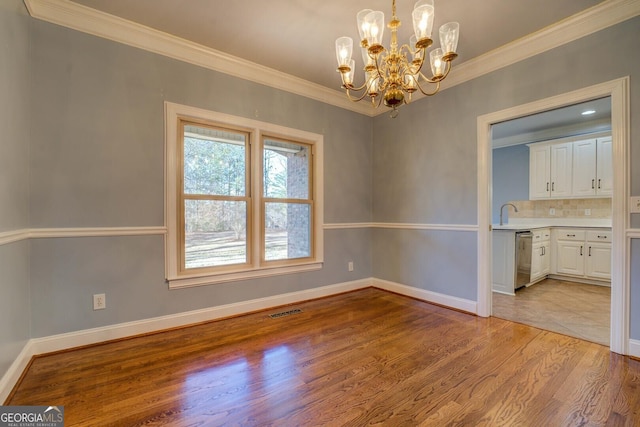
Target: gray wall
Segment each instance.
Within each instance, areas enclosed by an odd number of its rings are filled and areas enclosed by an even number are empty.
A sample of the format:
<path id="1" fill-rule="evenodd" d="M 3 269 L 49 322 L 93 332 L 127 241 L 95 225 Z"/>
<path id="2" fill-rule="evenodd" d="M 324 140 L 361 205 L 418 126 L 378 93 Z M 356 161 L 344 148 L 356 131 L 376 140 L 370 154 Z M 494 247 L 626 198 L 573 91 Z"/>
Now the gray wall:
<path id="1" fill-rule="evenodd" d="M 375 222 L 455 224 L 477 224 L 477 136 L 476 121 L 478 116 L 626 76 L 631 76 L 631 112 L 640 104 L 640 56 L 629 54 L 637 51 L 640 38 L 640 18 L 636 18 L 444 91 L 433 97 L 423 99 L 401 109 L 399 118 L 392 120 L 385 114 L 374 117 L 374 177 L 373 214 Z M 475 265 L 477 254 L 475 240 L 461 239 L 459 231 L 447 232 L 436 249 L 432 242 L 414 238 L 409 241 L 404 238 L 406 230 L 374 231 L 374 277 L 399 282 L 405 277 L 412 278 L 408 285 L 429 290 L 442 289 L 442 272 L 456 272 L 459 266 L 457 257 L 442 259 L 439 253 L 465 254 L 466 261 Z M 640 120 L 631 117 L 631 162 L 632 194 L 640 195 Z M 477 284 L 475 268 L 470 268 L 448 283 L 450 294 L 475 300 Z M 640 340 L 639 305 L 632 306 L 632 338 Z M 400 252 L 410 254 L 413 259 L 423 260 L 427 265 L 408 263 L 393 254 Z M 640 278 L 634 273 L 632 284 L 634 295 L 640 292 Z M 633 253 L 632 264 L 640 264 L 640 250 Z M 437 265 L 429 262 L 433 256 L 442 260 Z"/>
<path id="2" fill-rule="evenodd" d="M 402 109 L 398 118 L 391 121 L 386 114 L 371 119 L 311 100 L 29 18 L 19 0 L 0 4 L 0 94 L 0 139 L 0 232 L 30 227 L 81 227 L 158 226 L 163 224 L 163 101 L 167 100 L 325 134 L 325 223 L 372 222 L 439 224 L 477 224 L 477 178 L 476 116 L 628 75 L 631 79 L 631 109 L 640 102 L 640 83 L 633 77 L 640 69 L 640 58 L 634 54 L 640 34 L 640 17 L 450 89 Z M 325 231 L 325 267 L 317 272 L 170 291 L 164 280 L 163 237 L 155 236 L 38 239 L 0 246 L 0 343 L 2 350 L 0 373 L 4 371 L 27 339 L 246 300 L 372 276 L 471 300 L 477 299 L 476 233 L 462 231 L 352 229 Z M 631 194 L 640 195 L 640 120 L 631 120 Z M 632 272 L 631 338 L 640 339 L 640 274 L 635 266 Z M 91 311 L 91 294 L 106 292 L 108 309 Z M 640 248 L 634 240 L 631 264 L 640 266 Z M 356 271 L 350 274 L 345 266 L 349 260 L 355 261 Z"/>
<path id="3" fill-rule="evenodd" d="M 499 224 L 500 208 L 506 202 L 517 200 L 529 200 L 529 148 L 525 144 L 493 149 L 492 170 L 493 179 L 492 184 L 492 224 Z M 507 209 L 513 213 L 513 207 L 506 207 L 504 211 L 504 221 L 507 222 L 508 216 Z"/>
<path id="4" fill-rule="evenodd" d="M 371 222 L 372 182 L 371 119 L 322 103 L 36 20 L 32 22 L 33 117 L 30 206 L 32 227 L 78 227 L 163 226 L 164 100 L 185 104 L 324 134 L 325 223 Z M 371 233 L 368 229 L 325 230 L 325 268 L 315 272 L 169 291 L 164 279 L 164 249 L 162 236 L 39 239 L 31 241 L 32 337 L 38 337 L 186 311 L 371 277 Z M 92 293 L 106 292 L 107 310 L 92 311 Z M 354 260 L 355 272 L 347 272 L 347 262 Z"/>
<path id="5" fill-rule="evenodd" d="M 29 111 L 29 19 L 26 9 L 20 0 L 10 0 L 0 2 L 0 233 L 28 228 L 28 183 Z M 30 337 L 29 268 L 29 247 L 27 241 L 20 241 L 0 246 L 0 375 L 6 371 Z"/>

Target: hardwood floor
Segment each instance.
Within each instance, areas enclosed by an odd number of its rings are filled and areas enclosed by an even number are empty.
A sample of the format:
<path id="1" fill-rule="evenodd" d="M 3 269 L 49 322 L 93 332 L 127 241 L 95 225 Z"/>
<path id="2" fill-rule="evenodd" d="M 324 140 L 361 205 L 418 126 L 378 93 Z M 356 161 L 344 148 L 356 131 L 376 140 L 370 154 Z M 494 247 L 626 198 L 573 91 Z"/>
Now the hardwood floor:
<path id="1" fill-rule="evenodd" d="M 610 324 L 611 288 L 552 279 L 547 279 L 529 287 L 517 289 L 515 297 L 497 293 L 493 293 L 493 316 L 525 324 L 598 343 L 608 347 L 610 342 Z"/>
<path id="2" fill-rule="evenodd" d="M 266 426 L 351 426 L 374 425 L 397 426 L 569 426 L 640 425 L 640 361 L 617 355 L 600 345 L 496 318 L 480 318 L 372 288 L 266 312 L 262 312 L 162 333 L 35 358 L 7 405 L 65 405 L 66 426 L 217 425 Z M 293 308 L 302 309 L 301 313 L 273 319 L 267 314 Z"/>

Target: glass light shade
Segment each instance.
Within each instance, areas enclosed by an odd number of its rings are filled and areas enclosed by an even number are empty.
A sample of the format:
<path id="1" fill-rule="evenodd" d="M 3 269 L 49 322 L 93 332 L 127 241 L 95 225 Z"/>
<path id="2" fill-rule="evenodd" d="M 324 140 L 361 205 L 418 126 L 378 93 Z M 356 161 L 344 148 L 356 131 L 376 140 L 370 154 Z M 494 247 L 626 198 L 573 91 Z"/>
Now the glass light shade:
<path id="1" fill-rule="evenodd" d="M 440 44 L 442 49 L 445 54 L 452 53 L 456 52 L 459 36 L 459 24 L 456 22 L 450 22 L 441 26 L 439 30 L 440 40 Z"/>
<path id="2" fill-rule="evenodd" d="M 434 78 L 438 78 L 443 77 L 446 63 L 442 59 L 443 55 L 443 51 L 440 47 L 431 51 L 430 55 L 430 59 L 431 67 Z"/>
<path id="3" fill-rule="evenodd" d="M 369 37 L 370 30 L 369 32 L 370 25 L 365 19 L 367 15 L 373 11 L 370 9 L 364 9 L 357 13 L 357 24 L 360 37 L 360 40 L 367 40 Z"/>
<path id="4" fill-rule="evenodd" d="M 350 71 L 342 74 L 343 76 L 343 83 L 346 85 L 352 85 L 354 80 L 353 81 L 355 69 L 355 60 L 352 59 L 350 62 L 349 67 L 350 65 Z"/>
<path id="5" fill-rule="evenodd" d="M 384 13 L 380 11 L 373 11 L 365 16 L 365 21 L 368 25 L 368 29 L 369 33 L 367 39 L 369 46 L 381 45 L 383 37 L 385 25 L 384 20 Z"/>
<path id="6" fill-rule="evenodd" d="M 336 52 L 338 67 L 347 66 L 349 65 L 352 55 L 353 44 L 353 40 L 349 37 L 341 37 L 337 39 L 335 44 L 336 48 Z"/>
<path id="7" fill-rule="evenodd" d="M 418 41 L 427 38 L 431 38 L 434 18 L 434 8 L 432 0 L 424 0 L 417 3 L 412 13 L 414 32 Z"/>

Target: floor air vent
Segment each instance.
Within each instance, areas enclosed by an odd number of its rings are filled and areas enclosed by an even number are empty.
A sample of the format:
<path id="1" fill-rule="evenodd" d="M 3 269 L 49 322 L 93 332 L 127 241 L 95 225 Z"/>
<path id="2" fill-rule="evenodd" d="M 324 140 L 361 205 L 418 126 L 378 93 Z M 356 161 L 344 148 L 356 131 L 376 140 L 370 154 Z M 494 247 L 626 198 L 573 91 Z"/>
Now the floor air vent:
<path id="1" fill-rule="evenodd" d="M 302 310 L 300 309 L 292 309 L 286 311 L 270 314 L 269 317 L 273 319 L 291 315 L 294 314 L 302 313 Z"/>

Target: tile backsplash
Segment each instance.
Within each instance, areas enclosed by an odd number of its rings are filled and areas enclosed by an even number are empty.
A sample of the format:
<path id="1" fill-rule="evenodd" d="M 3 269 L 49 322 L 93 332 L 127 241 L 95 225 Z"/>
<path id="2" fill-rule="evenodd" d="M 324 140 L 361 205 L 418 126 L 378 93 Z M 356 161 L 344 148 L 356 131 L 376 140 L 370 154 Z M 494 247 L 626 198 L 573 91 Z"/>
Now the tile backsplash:
<path id="1" fill-rule="evenodd" d="M 591 218 L 596 219 L 611 218 L 611 213 L 612 209 L 611 198 L 588 198 L 584 199 L 561 199 L 539 200 L 510 201 L 518 208 L 518 212 L 509 211 L 509 218 Z M 554 216 L 550 212 L 551 208 L 556 210 Z M 590 209 L 590 215 L 586 215 L 586 209 Z"/>

